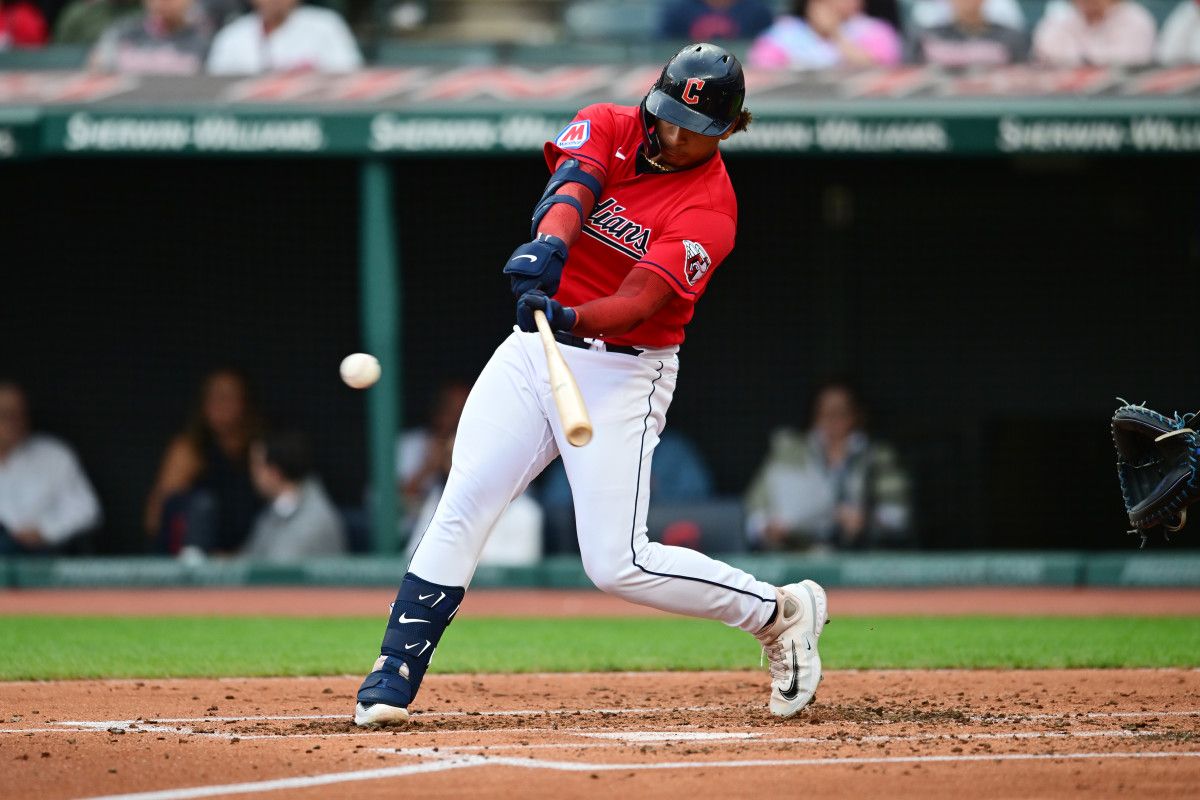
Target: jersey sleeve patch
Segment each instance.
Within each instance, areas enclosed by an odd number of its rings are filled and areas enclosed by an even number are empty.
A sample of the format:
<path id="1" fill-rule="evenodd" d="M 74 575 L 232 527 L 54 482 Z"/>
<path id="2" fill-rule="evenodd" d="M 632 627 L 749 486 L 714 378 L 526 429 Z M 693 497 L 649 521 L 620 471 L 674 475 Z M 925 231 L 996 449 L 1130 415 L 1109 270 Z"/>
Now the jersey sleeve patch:
<path id="1" fill-rule="evenodd" d="M 694 286 L 707 272 L 711 266 L 711 259 L 702 245 L 696 241 L 683 240 L 684 254 L 683 271 L 689 286 Z"/>
<path id="2" fill-rule="evenodd" d="M 575 121 L 566 126 L 558 135 L 555 140 L 555 144 L 559 149 L 570 150 L 580 149 L 590 138 L 591 132 L 591 120 L 584 119 Z"/>

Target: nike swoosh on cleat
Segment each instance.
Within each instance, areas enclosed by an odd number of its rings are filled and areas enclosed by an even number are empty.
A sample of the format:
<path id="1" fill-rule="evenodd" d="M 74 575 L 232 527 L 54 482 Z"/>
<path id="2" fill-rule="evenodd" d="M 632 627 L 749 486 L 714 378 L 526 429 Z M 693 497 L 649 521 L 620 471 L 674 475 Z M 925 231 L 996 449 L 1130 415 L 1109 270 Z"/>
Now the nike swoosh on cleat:
<path id="1" fill-rule="evenodd" d="M 532 262 L 537 262 L 537 256 L 525 254 L 514 256 L 513 260 L 522 258 L 530 260 Z"/>
<path id="2" fill-rule="evenodd" d="M 798 683 L 798 662 L 794 640 L 791 645 L 792 649 L 792 667 L 791 682 L 787 688 L 780 690 L 780 696 L 784 699 L 788 701 L 794 700 L 798 695 L 799 690 Z"/>
<path id="3" fill-rule="evenodd" d="M 430 620 L 407 618 L 405 612 L 402 612 L 401 616 L 395 621 L 399 624 L 418 623 L 430 623 Z"/>

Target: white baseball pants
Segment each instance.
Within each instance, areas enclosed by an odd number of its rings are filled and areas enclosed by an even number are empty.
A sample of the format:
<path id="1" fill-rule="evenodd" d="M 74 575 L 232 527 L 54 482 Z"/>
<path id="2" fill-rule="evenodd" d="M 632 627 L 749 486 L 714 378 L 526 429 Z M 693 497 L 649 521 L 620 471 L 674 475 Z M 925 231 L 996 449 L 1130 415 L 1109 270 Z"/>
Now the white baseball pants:
<path id="1" fill-rule="evenodd" d="M 537 334 L 514 332 L 499 346 L 473 386 L 460 421 L 454 446 L 452 469 L 440 503 L 413 556 L 409 570 L 430 583 L 468 587 L 488 535 L 502 512 L 560 452 L 573 493 L 580 550 L 585 571 L 598 588 L 639 604 L 685 615 L 714 619 L 753 633 L 763 628 L 775 609 L 775 588 L 746 573 L 692 550 L 649 542 L 646 524 L 652 454 L 662 431 L 678 373 L 677 348 L 645 351 L 639 356 L 564 346 L 560 348 L 580 387 L 594 425 L 593 441 L 579 449 L 564 440 L 550 386 L 541 340 Z"/>

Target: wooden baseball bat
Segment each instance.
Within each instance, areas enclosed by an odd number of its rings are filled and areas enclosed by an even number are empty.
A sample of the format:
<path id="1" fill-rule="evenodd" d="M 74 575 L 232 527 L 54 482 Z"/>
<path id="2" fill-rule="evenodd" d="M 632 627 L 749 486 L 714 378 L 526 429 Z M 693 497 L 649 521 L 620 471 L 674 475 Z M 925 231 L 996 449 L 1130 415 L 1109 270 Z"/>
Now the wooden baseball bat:
<path id="1" fill-rule="evenodd" d="M 534 317 L 544 348 L 547 361 L 549 379 L 565 436 L 568 442 L 575 447 L 582 447 L 590 442 L 593 432 L 587 409 L 576 381 L 559 349 L 556 341 L 543 311 L 535 308 Z"/>

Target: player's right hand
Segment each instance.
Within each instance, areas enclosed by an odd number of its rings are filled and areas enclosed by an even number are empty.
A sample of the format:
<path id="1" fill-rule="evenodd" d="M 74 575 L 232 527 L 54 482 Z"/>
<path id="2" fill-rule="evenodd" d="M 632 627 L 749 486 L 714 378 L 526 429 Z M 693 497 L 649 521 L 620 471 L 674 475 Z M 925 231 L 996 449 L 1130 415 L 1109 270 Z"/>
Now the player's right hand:
<path id="1" fill-rule="evenodd" d="M 527 292 L 539 290 L 549 295 L 556 294 L 568 251 L 567 243 L 560 238 L 549 234 L 541 233 L 533 240 L 516 248 L 504 268 L 503 273 L 510 276 L 514 296 L 519 297 Z"/>
<path id="2" fill-rule="evenodd" d="M 550 328 L 554 331 L 571 331 L 579 317 L 573 308 L 563 306 L 557 301 L 538 290 L 532 290 L 521 295 L 517 302 L 516 313 L 518 327 L 525 332 L 537 332 L 537 327 L 533 314 L 534 310 L 540 310 L 545 314 Z"/>

